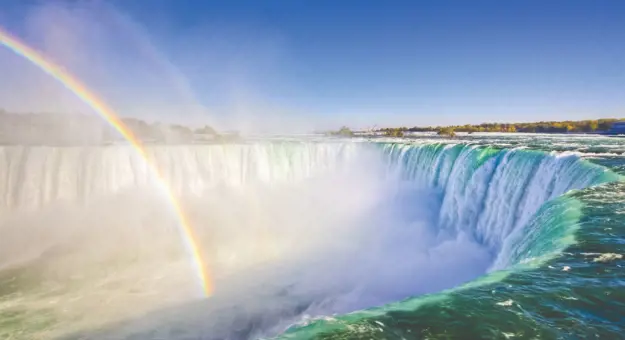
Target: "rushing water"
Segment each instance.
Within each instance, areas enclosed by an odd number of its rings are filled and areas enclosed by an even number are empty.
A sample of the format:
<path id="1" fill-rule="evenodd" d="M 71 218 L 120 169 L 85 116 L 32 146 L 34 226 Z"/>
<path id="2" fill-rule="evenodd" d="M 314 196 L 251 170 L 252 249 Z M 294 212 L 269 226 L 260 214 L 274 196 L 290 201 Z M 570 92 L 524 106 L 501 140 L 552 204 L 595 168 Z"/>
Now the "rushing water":
<path id="1" fill-rule="evenodd" d="M 619 338 L 625 331 L 625 230 L 624 140 L 619 138 L 511 134 L 467 136 L 452 140 L 429 137 L 389 140 L 266 139 L 235 145 L 152 146 L 148 150 L 149 157 L 159 168 L 188 213 L 215 279 L 215 295 L 207 299 L 198 298 L 195 277 L 167 202 L 153 188 L 153 178 L 139 155 L 126 146 L 92 147 L 0 147 L 0 312 L 0 338 L 210 339 L 281 338 L 289 339 L 538 338 Z"/>

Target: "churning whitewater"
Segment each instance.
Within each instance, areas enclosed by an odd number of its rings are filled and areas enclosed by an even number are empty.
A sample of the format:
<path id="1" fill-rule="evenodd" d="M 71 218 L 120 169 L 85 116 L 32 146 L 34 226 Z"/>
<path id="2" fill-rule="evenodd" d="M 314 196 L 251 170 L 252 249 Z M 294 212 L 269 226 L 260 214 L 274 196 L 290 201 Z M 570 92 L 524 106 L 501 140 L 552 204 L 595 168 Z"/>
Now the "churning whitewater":
<path id="1" fill-rule="evenodd" d="M 74 339 L 83 337 L 96 338 L 242 339 L 278 336 L 301 338 L 363 335 L 367 337 L 399 338 L 406 335 L 406 329 L 387 330 L 380 326 L 389 320 L 371 319 L 417 310 L 422 303 L 449 298 L 442 291 L 476 291 L 518 272 L 531 272 L 546 265 L 573 244 L 583 216 L 584 203 L 574 195 L 574 191 L 620 180 L 620 176 L 607 167 L 580 158 L 577 154 L 484 146 L 473 143 L 431 143 L 324 141 L 261 141 L 245 144 L 170 146 L 147 146 L 148 157 L 160 170 L 184 207 L 214 276 L 215 296 L 199 301 L 192 286 L 198 284 L 173 216 L 144 161 L 129 146 L 86 147 L 6 146 L 0 147 L 0 315 L 11 315 L 11 322 L 0 323 L 0 337 L 18 332 L 34 338 Z"/>

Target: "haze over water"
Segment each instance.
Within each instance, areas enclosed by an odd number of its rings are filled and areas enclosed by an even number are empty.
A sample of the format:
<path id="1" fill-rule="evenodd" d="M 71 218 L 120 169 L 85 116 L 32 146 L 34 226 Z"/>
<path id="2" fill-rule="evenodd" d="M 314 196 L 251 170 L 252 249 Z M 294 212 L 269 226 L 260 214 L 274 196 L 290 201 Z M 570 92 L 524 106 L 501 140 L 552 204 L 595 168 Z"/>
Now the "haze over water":
<path id="1" fill-rule="evenodd" d="M 501 137 L 476 137 L 464 141 L 418 140 L 417 144 L 404 144 L 398 141 L 379 143 L 333 140 L 269 141 L 229 145 L 151 146 L 148 150 L 185 207 L 215 276 L 215 296 L 198 300 L 195 277 L 179 238 L 175 218 L 153 187 L 130 147 L 3 147 L 5 175 L 3 190 L 3 299 L 4 311 L 15 315 L 5 334 L 17 331 L 53 339 L 77 331 L 94 337 L 175 337 L 243 338 L 280 334 L 287 326 L 310 317 L 333 316 L 416 297 L 388 308 L 410 309 L 417 296 L 454 287 L 490 272 L 497 286 L 502 268 L 551 268 L 550 261 L 574 241 L 583 213 L 576 198 L 559 196 L 571 190 L 620 179 L 618 175 L 571 154 L 549 155 L 539 151 L 497 149 L 477 144 L 501 142 Z M 580 145 L 599 143 L 606 148 L 623 148 L 618 139 L 579 138 Z M 544 139 L 508 136 L 503 140 L 526 147 Z"/>
<path id="2" fill-rule="evenodd" d="M 461 134 L 453 139 L 426 133 L 397 138 L 362 135 L 343 139 L 309 132 L 344 126 L 366 129 L 376 126 L 457 124 L 487 120 L 586 119 L 619 115 L 623 85 L 620 38 L 624 31 L 613 28 L 624 15 L 623 7 L 572 2 L 564 8 L 533 4 L 483 4 L 446 8 L 439 5 L 396 4 L 247 4 L 243 11 L 225 4 L 99 1 L 27 3 L 10 0 L 0 11 L 0 26 L 78 78 L 119 116 L 147 121 L 124 120 L 159 136 L 136 148 L 112 129 L 69 89 L 8 49 L 0 49 L 0 107 L 4 107 L 0 145 L 0 339 L 283 339 L 538 338 L 618 338 L 623 332 L 623 238 L 625 139 L 594 135 L 489 133 Z M 212 294 L 206 297 L 196 262 L 209 269 Z M 171 123 L 215 127 L 218 134 L 193 132 Z M 201 258 L 194 259 L 195 243 Z"/>

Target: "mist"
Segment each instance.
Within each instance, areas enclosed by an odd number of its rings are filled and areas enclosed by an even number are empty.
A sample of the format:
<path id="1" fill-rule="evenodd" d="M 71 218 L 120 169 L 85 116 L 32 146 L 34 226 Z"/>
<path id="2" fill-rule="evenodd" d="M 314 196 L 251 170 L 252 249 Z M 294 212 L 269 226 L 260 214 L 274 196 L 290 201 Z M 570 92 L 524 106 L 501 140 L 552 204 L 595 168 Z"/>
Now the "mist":
<path id="1" fill-rule="evenodd" d="M 351 144 L 342 148 L 335 146 L 263 144 L 251 145 L 147 146 L 148 160 L 142 159 L 130 146 L 84 146 L 91 138 L 98 139 L 100 127 L 90 119 L 64 124 L 64 113 L 89 115 L 92 111 L 73 94 L 32 65 L 2 49 L 0 70 L 7 80 L 0 82 L 0 104 L 11 113 L 39 112 L 61 122 L 46 134 L 77 137 L 71 146 L 36 145 L 0 146 L 3 179 L 0 183 L 0 280 L 8 288 L 6 301 L 33 320 L 51 316 L 56 322 L 35 332 L 40 338 L 87 337 L 127 338 L 161 332 L 169 338 L 208 335 L 214 338 L 251 338 L 276 335 L 289 326 L 311 318 L 351 312 L 449 288 L 485 273 L 492 260 L 490 252 L 464 235 L 443 235 L 437 229 L 442 194 L 427 186 L 407 183 L 390 171 L 379 151 Z M 158 44 L 172 43 L 155 39 L 132 17 L 103 2 L 50 2 L 29 7 L 19 36 L 80 79 L 121 116 L 168 123 L 213 126 L 218 129 L 248 132 L 306 132 L 328 123 L 322 117 L 312 120 L 306 110 L 266 90 L 267 84 L 280 82 L 279 65 L 286 58 L 283 37 L 277 32 L 260 30 L 253 33 L 220 23 L 210 23 L 177 37 L 170 56 L 159 52 Z M 146 161 L 158 168 L 188 217 L 215 287 L 212 297 L 204 297 L 184 234 L 167 196 L 148 170 Z M 201 89 L 197 77 L 210 86 Z M 26 142 L 41 136 L 22 136 Z M 182 323 L 185 334 L 175 335 Z"/>
<path id="2" fill-rule="evenodd" d="M 170 124 L 181 124 L 193 127 L 208 125 L 223 131 L 235 130 L 244 133 L 309 132 L 323 128 L 333 127 L 336 123 L 303 107 L 287 100 L 289 90 L 285 87 L 283 92 L 269 92 L 269 88 L 281 87 L 281 65 L 288 61 L 284 38 L 280 33 L 264 28 L 249 29 L 236 23 L 210 22 L 190 26 L 182 36 L 157 35 L 153 32 L 166 32 L 167 22 L 149 22 L 150 29 L 110 3 L 101 1 L 80 1 L 74 2 L 52 1 L 30 4 L 21 14 L 24 18 L 15 32 L 22 40 L 74 75 L 120 116 Z M 4 75 L 0 87 L 0 108 L 13 113 L 95 114 L 92 110 L 54 79 L 8 50 L 2 49 L 0 53 L 0 74 Z"/>
<path id="3" fill-rule="evenodd" d="M 184 325 L 186 335 L 203 336 L 210 334 L 213 338 L 251 338 L 274 335 L 303 320 L 364 309 L 451 287 L 485 273 L 492 259 L 488 250 L 461 235 L 440 235 L 437 223 L 441 200 L 440 193 L 425 186 L 407 183 L 390 171 L 376 149 L 355 145 L 323 145 L 309 150 L 301 146 L 246 146 L 150 147 L 152 160 L 163 170 L 168 185 L 174 190 L 196 235 L 215 288 L 211 298 L 204 297 L 177 219 L 159 187 L 141 168 L 128 147 L 74 150 L 33 149 L 22 169 L 12 167 L 7 176 L 14 179 L 10 187 L 2 187 L 4 212 L 0 221 L 0 267 L 33 292 L 17 304 L 36 314 L 51 309 L 61 317 L 59 325 L 46 330 L 45 337 L 98 332 L 117 339 L 152 331 L 167 334 Z M 214 165 L 204 169 L 190 160 L 198 158 Z M 63 178 L 73 178 L 82 172 L 81 182 L 63 184 Z M 8 157 L 21 157 L 17 151 L 1 150 Z M 40 171 L 22 171 L 39 164 Z M 57 169 L 58 175 L 45 175 L 49 170 Z"/>

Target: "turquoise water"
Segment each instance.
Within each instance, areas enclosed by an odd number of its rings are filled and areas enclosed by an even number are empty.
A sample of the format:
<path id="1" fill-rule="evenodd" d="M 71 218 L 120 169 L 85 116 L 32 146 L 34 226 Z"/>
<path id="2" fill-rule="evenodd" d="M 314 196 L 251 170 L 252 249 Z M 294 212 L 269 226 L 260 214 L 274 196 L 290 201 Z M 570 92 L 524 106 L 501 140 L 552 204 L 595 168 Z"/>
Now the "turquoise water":
<path id="1" fill-rule="evenodd" d="M 468 157 L 470 165 L 461 180 L 471 178 L 487 159 L 500 158 L 509 153 L 512 147 L 524 147 L 515 151 L 517 161 L 508 165 L 518 170 L 510 184 L 510 190 L 528 190 L 528 182 L 549 175 L 546 168 L 535 168 L 548 153 L 563 158 L 562 150 L 576 152 L 564 161 L 574 165 L 566 169 L 553 170 L 553 174 L 562 177 L 590 178 L 547 200 L 529 220 L 506 240 L 493 271 L 483 277 L 451 290 L 412 298 L 382 307 L 348 315 L 323 318 L 295 326 L 278 338 L 291 339 L 477 339 L 482 338 L 505 339 L 569 339 L 590 338 L 613 339 L 622 338 L 625 333 L 625 262 L 621 256 L 625 251 L 625 184 L 621 182 L 625 167 L 625 159 L 620 156 L 625 144 L 619 139 L 573 139 L 541 137 L 502 137 L 496 138 L 466 138 L 466 145 L 475 146 Z M 409 152 L 417 153 L 416 157 L 405 157 L 406 176 L 411 178 L 427 174 L 434 185 L 444 185 L 450 168 L 434 161 L 437 153 L 448 152 L 448 158 L 457 159 L 467 147 L 451 143 L 434 145 L 418 139 L 408 144 L 383 145 L 392 158 L 397 158 L 397 149 L 408 148 Z M 498 215 L 498 228 L 505 228 L 505 216 Z M 475 191 L 465 192 L 472 200 L 481 198 Z M 525 173 L 522 169 L 527 165 L 535 167 Z M 519 202 L 511 202 L 510 209 L 517 207 Z M 460 186 L 460 190 L 468 190 L 468 186 Z M 497 199 L 510 199 L 506 196 Z"/>
<path id="2" fill-rule="evenodd" d="M 167 219 L 159 207 L 144 214 L 141 221 L 152 214 L 144 241 L 133 243 L 121 236 L 113 240 L 117 250 L 146 241 L 160 254 L 139 253 L 115 262 L 75 262 L 91 253 L 92 245 L 69 250 L 70 269 L 82 268 L 68 273 L 56 271 L 55 253 L 49 251 L 32 262 L 0 268 L 0 338 L 17 339 L 244 339 L 255 338 L 302 339 L 536 339 L 623 338 L 625 319 L 625 140 L 616 138 L 536 135 L 487 135 L 447 140 L 426 136 L 397 140 L 300 140 L 256 141 L 241 145 L 156 148 L 150 152 L 166 174 L 168 182 L 180 197 L 197 197 L 229 187 L 208 201 L 198 201 L 193 225 L 246 225 L 239 231 L 216 243 L 221 231 L 208 233 L 212 257 L 231 258 L 246 251 L 251 259 L 288 267 L 238 280 L 218 282 L 215 296 L 207 300 L 185 296 L 194 282 L 186 272 L 166 269 L 173 266 L 156 245 L 157 224 Z M 353 262 L 337 263 L 338 270 L 319 281 L 313 279 L 334 265 L 331 254 L 305 255 L 301 261 L 287 249 L 281 254 L 277 249 L 299 239 L 303 243 L 317 234 L 304 234 L 304 227 L 288 237 L 271 233 L 275 223 L 297 223 L 317 219 L 330 223 L 331 234 L 320 233 L 322 244 L 335 242 L 342 237 L 334 227 L 358 213 L 357 222 L 377 230 L 377 215 L 352 196 L 367 195 L 363 181 L 379 181 L 384 190 L 374 185 L 370 193 L 383 196 L 393 208 L 381 220 L 400 222 L 428 215 L 425 228 L 437 244 L 448 241 L 457 246 L 476 244 L 489 260 L 485 271 L 469 280 L 442 280 L 441 289 L 422 293 L 420 286 L 401 298 L 390 299 L 395 288 L 410 292 L 409 284 L 421 285 L 431 277 L 453 277 L 457 268 L 446 268 L 431 248 L 424 251 L 427 260 L 441 266 L 417 273 L 417 277 L 400 275 L 369 280 L 377 287 L 356 298 L 376 303 L 339 304 L 342 292 L 354 283 L 342 273 L 362 268 L 374 279 L 378 271 L 360 264 L 372 259 L 365 256 Z M 81 228 L 100 221 L 104 231 L 99 238 L 109 232 L 109 219 L 123 228 L 136 222 L 119 211 L 141 211 L 151 200 L 123 199 L 126 188 L 146 182 L 136 161 L 120 148 L 74 150 L 33 148 L 28 150 L 3 150 L 6 177 L 0 186 L 4 233 L 10 223 L 22 223 L 24 211 L 35 212 L 47 223 L 59 217 L 55 201 L 78 202 L 78 210 L 92 215 L 88 195 L 128 206 L 128 210 L 103 211 L 92 219 L 68 217 L 62 223 L 77 221 Z M 341 183 L 327 189 L 322 181 L 311 183 L 320 197 L 299 184 L 328 173 L 341 173 Z M 349 217 L 310 210 L 310 203 L 319 200 L 336 200 L 320 207 L 326 210 L 350 208 Z M 264 188 L 256 199 L 232 198 L 244 188 L 259 185 Z M 383 256 L 397 248 L 423 243 L 416 239 L 391 239 L 399 242 L 373 256 Z M 293 275 L 314 281 L 312 293 L 299 289 Z M 267 189 L 287 185 L 279 201 Z M 229 216 L 246 215 L 250 210 L 262 211 L 229 223 Z M 395 197 L 395 185 L 413 195 Z M 252 250 L 273 240 L 277 248 Z M 0 261 L 10 258 L 13 253 L 0 249 Z M 172 280 L 166 290 L 158 285 L 164 277 Z M 142 258 L 149 258 L 148 266 L 132 267 Z M 390 261 L 409 263 L 414 259 L 389 257 Z M 251 228 L 267 221 L 262 234 Z M 36 238 L 30 230 L 17 240 Z M 390 233 L 397 230 L 382 224 L 379 229 Z M 295 205 L 299 195 L 313 197 Z M 184 295 L 178 299 L 171 297 L 173 291 Z M 50 233 L 37 239 L 55 236 L 54 227 Z M 415 282 L 393 282 L 408 277 Z M 166 233 L 165 242 L 176 237 Z M 316 244 L 310 249 L 326 249 Z M 262 201 L 275 201 L 277 207 Z M 97 276 L 106 271 L 105 280 Z M 285 214 L 286 207 L 296 212 Z"/>

